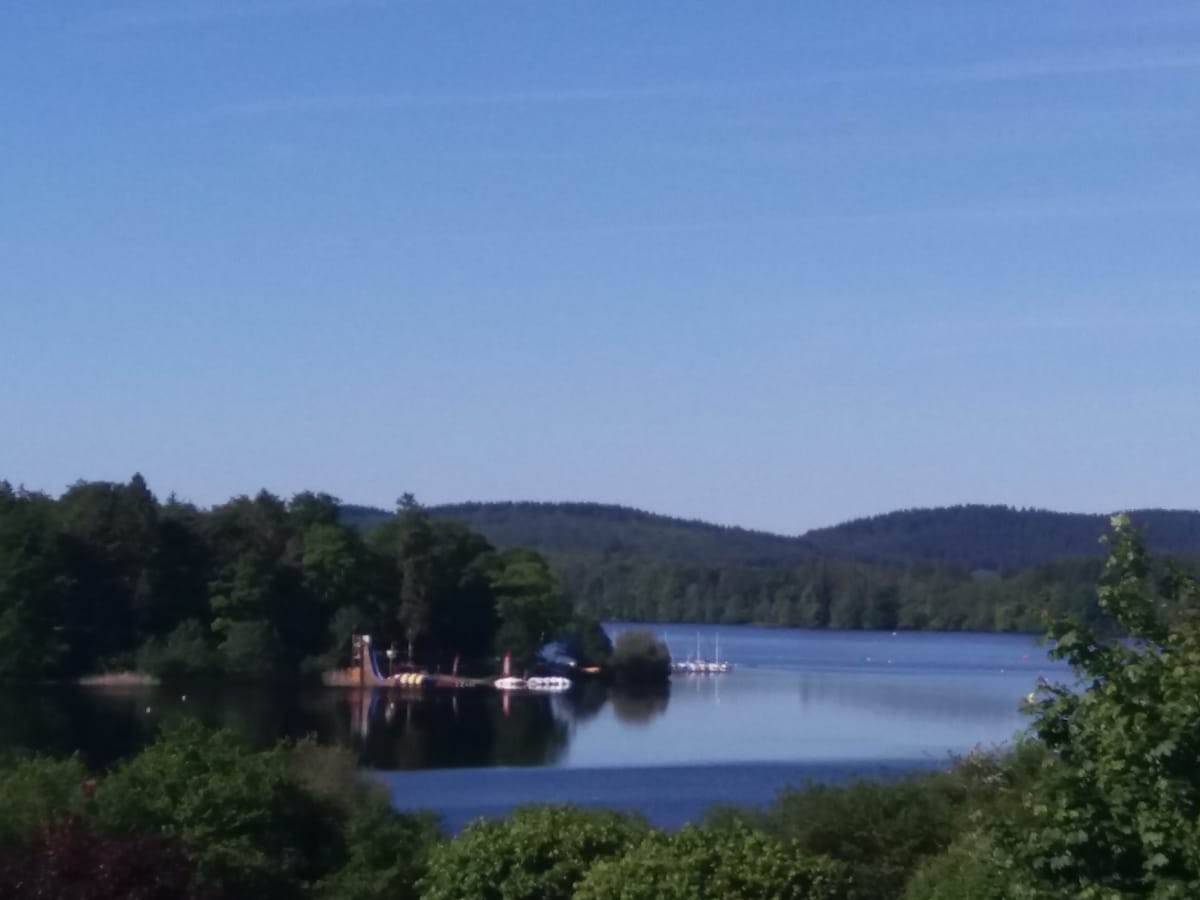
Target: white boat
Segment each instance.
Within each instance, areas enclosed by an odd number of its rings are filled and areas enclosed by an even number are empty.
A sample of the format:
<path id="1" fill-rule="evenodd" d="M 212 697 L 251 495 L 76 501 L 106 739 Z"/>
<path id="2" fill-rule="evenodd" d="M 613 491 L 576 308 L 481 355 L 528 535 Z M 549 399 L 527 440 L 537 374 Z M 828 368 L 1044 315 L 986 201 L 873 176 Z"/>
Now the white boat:
<path id="1" fill-rule="evenodd" d="M 702 675 L 725 674 L 733 670 L 733 666 L 729 661 L 721 662 L 719 654 L 719 635 L 716 636 L 716 654 L 714 660 L 709 660 L 703 657 L 701 653 L 699 632 L 697 634 L 697 642 L 696 655 L 685 660 L 672 662 L 672 671 L 687 674 Z"/>
<path id="2" fill-rule="evenodd" d="M 571 686 L 571 679 L 561 676 L 536 676 L 528 679 L 526 683 L 527 688 L 534 691 L 551 692 L 560 692 L 569 690 Z"/>
<path id="3" fill-rule="evenodd" d="M 496 680 L 493 685 L 498 689 L 504 691 L 523 690 L 527 688 L 528 684 L 526 680 L 515 676 L 507 676 Z"/>

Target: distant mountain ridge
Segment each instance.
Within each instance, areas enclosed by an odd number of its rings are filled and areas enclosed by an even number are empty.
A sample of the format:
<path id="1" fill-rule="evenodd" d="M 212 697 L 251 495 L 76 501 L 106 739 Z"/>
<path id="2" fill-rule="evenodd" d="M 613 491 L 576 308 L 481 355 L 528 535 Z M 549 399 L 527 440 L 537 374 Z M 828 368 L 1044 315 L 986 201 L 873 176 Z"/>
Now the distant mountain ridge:
<path id="1" fill-rule="evenodd" d="M 782 567 L 823 559 L 906 566 L 920 563 L 957 566 L 972 570 L 1006 571 L 1063 559 L 1099 556 L 1105 551 L 1099 539 L 1109 528 L 1109 515 L 1067 513 L 989 505 L 970 505 L 897 511 L 815 530 L 794 537 L 661 515 L 621 506 L 593 503 L 491 502 L 431 506 L 433 515 L 467 522 L 500 546 L 528 546 L 556 558 L 593 557 L 656 559 L 674 563 Z M 1200 554 L 1200 511 L 1145 509 L 1130 512 L 1153 552 L 1180 555 Z M 368 529 L 391 514 L 371 507 L 344 506 L 344 520 Z"/>
<path id="2" fill-rule="evenodd" d="M 890 564 L 904 564 L 916 561 L 967 566 L 972 569 L 1004 571 L 1058 560 L 1102 555 L 1106 552 L 1100 538 L 1110 530 L 1110 514 L 1063 513 L 1037 509 L 1019 509 L 1003 506 L 964 505 L 952 507 L 898 511 L 812 531 L 803 536 L 832 558 Z M 1144 509 L 1129 511 L 1134 523 L 1141 529 L 1150 550 L 1159 553 L 1181 555 L 1200 553 L 1200 511 Z"/>

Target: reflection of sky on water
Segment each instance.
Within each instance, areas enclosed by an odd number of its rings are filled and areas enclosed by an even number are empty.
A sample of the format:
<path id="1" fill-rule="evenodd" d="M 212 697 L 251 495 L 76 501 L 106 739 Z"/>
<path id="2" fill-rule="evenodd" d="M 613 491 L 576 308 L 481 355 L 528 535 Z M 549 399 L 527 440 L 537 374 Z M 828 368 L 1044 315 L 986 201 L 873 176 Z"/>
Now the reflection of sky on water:
<path id="1" fill-rule="evenodd" d="M 698 633 L 702 655 L 713 657 L 719 633 L 722 658 L 731 659 L 738 668 L 728 676 L 675 676 L 669 703 L 661 716 L 633 728 L 607 710 L 576 727 L 560 765 L 575 767 L 737 762 L 934 758 L 1007 741 L 1026 724 L 1018 704 L 1042 674 L 1062 680 L 1067 674 L 1026 636 L 953 634 L 810 632 L 759 629 L 670 626 L 656 629 L 678 656 L 694 655 Z"/>
<path id="2" fill-rule="evenodd" d="M 1017 705 L 1033 680 L 1003 676 L 962 678 L 927 676 L 880 676 L 872 674 L 787 673 L 746 670 L 715 678 L 675 678 L 668 706 L 661 716 L 633 728 L 606 709 L 591 721 L 577 725 L 561 765 L 578 766 L 677 764 L 703 762 L 905 758 L 936 756 L 1006 741 L 1024 724 Z"/>

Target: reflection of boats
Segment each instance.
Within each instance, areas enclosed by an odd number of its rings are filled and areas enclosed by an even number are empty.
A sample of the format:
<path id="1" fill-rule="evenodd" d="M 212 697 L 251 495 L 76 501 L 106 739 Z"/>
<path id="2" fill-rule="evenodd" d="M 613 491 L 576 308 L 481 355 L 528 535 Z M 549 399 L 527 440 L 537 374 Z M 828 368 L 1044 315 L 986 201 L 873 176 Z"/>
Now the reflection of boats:
<path id="1" fill-rule="evenodd" d="M 710 660 L 703 657 L 701 653 L 699 632 L 697 634 L 696 655 L 681 661 L 672 661 L 671 670 L 678 673 L 698 675 L 724 674 L 733 670 L 732 663 L 720 660 L 719 649 L 719 633 L 715 639 L 716 648 L 714 659 Z"/>

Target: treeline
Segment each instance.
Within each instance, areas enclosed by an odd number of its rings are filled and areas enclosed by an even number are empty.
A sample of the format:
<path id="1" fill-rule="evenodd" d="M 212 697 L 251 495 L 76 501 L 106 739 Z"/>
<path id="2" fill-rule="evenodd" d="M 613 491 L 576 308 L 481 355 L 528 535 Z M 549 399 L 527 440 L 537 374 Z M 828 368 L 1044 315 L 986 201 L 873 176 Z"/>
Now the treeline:
<path id="1" fill-rule="evenodd" d="M 355 780 L 352 760 L 308 743 L 250 752 L 225 733 L 182 725 L 110 773 L 85 773 L 77 760 L 25 759 L 0 768 L 0 897 L 256 899 L 261 900 L 533 900 L 1056 900 L 1060 898 L 1191 898 L 1200 895 L 1200 786 L 1195 775 L 1200 764 L 1200 585 L 1177 572 L 1159 580 L 1127 519 L 1118 519 L 1113 547 L 1096 595 L 1114 637 L 1065 620 L 1051 625 L 1052 654 L 1072 664 L 1075 687 L 1041 685 L 1030 702 L 1031 731 L 1006 755 L 970 754 L 951 769 L 894 783 L 820 786 L 784 791 L 768 810 L 720 809 L 674 833 L 655 830 L 634 814 L 560 807 L 526 807 L 504 819 L 474 822 L 455 838 L 440 834 L 431 817 L 394 811 L 379 788 Z"/>
<path id="2" fill-rule="evenodd" d="M 792 538 L 669 518 L 629 509 L 594 504 L 481 503 L 431 507 L 431 515 L 467 522 L 499 545 L 518 541 L 542 551 L 580 607 L 601 620 L 743 624 L 814 628 L 1003 631 L 1037 632 L 1055 615 L 1071 614 L 1093 622 L 1097 615 L 1095 583 L 1102 561 L 1105 518 L 1002 507 L 971 506 L 898 512 Z M 1151 545 L 1175 553 L 1192 552 L 1174 561 L 1185 570 L 1200 571 L 1200 513 L 1145 511 L 1132 515 L 1153 539 Z M 370 517 L 357 507 L 350 518 L 368 529 L 388 519 Z"/>
<path id="3" fill-rule="evenodd" d="M 518 549 L 499 550 L 467 524 L 432 518 L 407 495 L 389 521 L 366 534 L 340 521 L 338 500 L 325 494 L 301 493 L 286 501 L 265 491 L 204 510 L 171 497 L 160 504 L 139 475 L 127 483 L 79 482 L 57 498 L 0 484 L 0 679 L 29 680 L 72 677 L 102 671 L 136 669 L 163 676 L 262 679 L 311 675 L 345 659 L 351 633 L 373 633 L 380 648 L 395 642 L 400 660 L 428 667 L 449 667 L 457 656 L 469 667 L 489 667 L 496 654 L 509 650 L 520 664 L 530 664 L 543 640 L 563 636 L 587 659 L 607 653 L 607 642 L 597 623 L 578 619 L 545 560 L 536 552 Z"/>
<path id="4" fill-rule="evenodd" d="M 1089 559 L 1057 562 L 1003 575 L 971 573 L 960 568 L 922 565 L 901 568 L 835 561 L 806 563 L 786 568 L 687 566 L 648 560 L 620 560 L 575 556 L 554 561 L 563 583 L 582 609 L 603 620 L 724 624 L 754 624 L 785 627 L 894 630 L 901 629 L 1036 632 L 1054 615 L 1072 614 L 1093 622 L 1098 614 L 1094 584 L 1102 563 Z"/>

